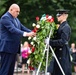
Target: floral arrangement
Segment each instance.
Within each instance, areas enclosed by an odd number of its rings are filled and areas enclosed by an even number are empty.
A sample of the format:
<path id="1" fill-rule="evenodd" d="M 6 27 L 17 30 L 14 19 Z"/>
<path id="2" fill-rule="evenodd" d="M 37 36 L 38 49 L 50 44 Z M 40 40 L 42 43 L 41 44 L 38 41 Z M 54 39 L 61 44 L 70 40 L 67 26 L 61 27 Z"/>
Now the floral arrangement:
<path id="1" fill-rule="evenodd" d="M 49 36 L 50 30 L 52 30 L 52 33 L 51 38 L 55 37 L 52 35 L 54 34 L 56 29 L 57 29 L 57 25 L 55 24 L 54 19 L 52 16 L 44 14 L 44 16 L 43 14 L 41 18 L 37 17 L 36 18 L 37 23 L 33 23 L 32 25 L 34 29 L 33 28 L 33 32 L 36 32 L 36 36 L 34 37 L 28 37 L 28 40 L 32 41 L 30 43 L 31 53 L 29 57 L 30 57 L 31 62 L 31 66 L 34 67 L 38 68 L 40 62 L 42 61 L 42 63 L 41 70 L 43 70 L 46 64 L 45 61 L 46 63 L 46 57 L 45 55 L 43 60 L 42 60 L 43 54 L 45 47 L 46 44 L 44 42 L 46 37 Z M 50 52 L 49 57 L 49 62 L 50 62 L 52 55 L 50 51 L 49 54 Z M 46 53 L 45 54 L 46 56 Z"/>

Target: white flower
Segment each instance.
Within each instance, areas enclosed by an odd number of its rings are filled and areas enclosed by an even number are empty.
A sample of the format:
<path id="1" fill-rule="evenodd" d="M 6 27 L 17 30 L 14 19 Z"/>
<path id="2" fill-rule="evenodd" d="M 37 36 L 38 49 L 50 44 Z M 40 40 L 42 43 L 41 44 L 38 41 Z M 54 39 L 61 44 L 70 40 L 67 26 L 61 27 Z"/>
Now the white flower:
<path id="1" fill-rule="evenodd" d="M 27 64 L 30 64 L 30 59 L 28 59 L 27 62 Z"/>
<path id="2" fill-rule="evenodd" d="M 46 19 L 51 19 L 53 17 L 51 16 L 50 16 Z"/>
<path id="3" fill-rule="evenodd" d="M 46 17 L 42 17 L 41 20 L 45 21 L 46 19 Z"/>
<path id="4" fill-rule="evenodd" d="M 36 44 L 32 45 L 35 46 L 35 45 Z"/>
<path id="5" fill-rule="evenodd" d="M 30 38 L 32 37 L 28 37 L 28 40 L 32 39 Z"/>
<path id="6" fill-rule="evenodd" d="M 35 42 L 31 42 L 31 45 L 35 44 L 33 43 Z"/>
<path id="7" fill-rule="evenodd" d="M 40 25 L 38 24 L 37 23 L 36 28 L 40 28 Z"/>
<path id="8" fill-rule="evenodd" d="M 36 40 L 36 37 L 34 37 L 33 40 Z"/>
<path id="9" fill-rule="evenodd" d="M 34 22 L 32 25 L 33 27 L 37 25 L 35 24 Z"/>
<path id="10" fill-rule="evenodd" d="M 37 43 L 40 44 L 39 40 Z"/>

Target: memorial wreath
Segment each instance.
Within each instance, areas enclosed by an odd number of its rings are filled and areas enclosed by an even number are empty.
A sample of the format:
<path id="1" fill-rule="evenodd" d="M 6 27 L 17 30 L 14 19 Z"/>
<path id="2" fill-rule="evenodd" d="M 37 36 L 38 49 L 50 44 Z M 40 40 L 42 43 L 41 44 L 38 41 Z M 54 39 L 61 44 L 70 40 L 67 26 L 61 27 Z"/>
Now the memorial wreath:
<path id="1" fill-rule="evenodd" d="M 43 70 L 46 64 L 46 52 L 44 58 L 42 61 L 43 54 L 45 47 L 46 43 L 45 45 L 45 41 L 44 43 L 46 37 L 49 36 L 50 30 L 52 30 L 52 33 L 50 37 L 53 38 L 54 37 L 53 34 L 57 32 L 54 31 L 57 30 L 57 26 L 54 21 L 54 18 L 52 16 L 44 14 L 44 16 L 43 14 L 41 18 L 40 19 L 37 15 L 36 19 L 36 23 L 33 23 L 32 25 L 34 29 L 33 28 L 33 32 L 36 32 L 36 36 L 34 37 L 28 37 L 28 40 L 32 41 L 30 43 L 31 55 L 30 53 L 29 57 L 31 61 L 30 63 L 33 69 L 36 68 L 38 68 L 40 62 L 42 62 L 41 70 Z M 49 61 L 48 59 L 49 63 L 51 60 L 52 54 L 53 53 L 49 52 Z"/>

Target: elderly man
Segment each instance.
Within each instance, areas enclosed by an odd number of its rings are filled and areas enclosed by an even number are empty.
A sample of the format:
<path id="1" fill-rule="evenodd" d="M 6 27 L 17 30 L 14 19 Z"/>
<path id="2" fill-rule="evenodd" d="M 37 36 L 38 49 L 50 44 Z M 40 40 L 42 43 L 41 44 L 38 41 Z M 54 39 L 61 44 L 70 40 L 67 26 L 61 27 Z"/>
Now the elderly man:
<path id="1" fill-rule="evenodd" d="M 50 39 L 46 39 L 46 43 L 45 41 L 46 44 L 50 44 L 51 46 L 55 48 L 55 53 L 60 63 L 65 74 L 66 75 L 71 75 L 71 63 L 70 59 L 69 48 L 68 43 L 70 39 L 71 29 L 67 21 L 68 15 L 68 10 L 60 9 L 58 10 L 57 11 L 57 19 L 59 23 L 60 21 L 60 25 L 57 31 L 57 33 L 56 38 L 52 39 L 48 40 Z M 50 64 L 50 67 L 48 68 L 48 72 L 51 72 L 51 75 L 63 75 L 55 59 L 53 58 Z"/>
<path id="2" fill-rule="evenodd" d="M 20 7 L 16 4 L 12 4 L 7 12 L 1 17 L 0 26 L 0 53 L 1 61 L 0 65 L 1 63 L 0 71 L 0 75 L 13 75 L 15 62 L 16 55 L 19 49 L 20 43 L 21 36 L 22 37 L 31 36 L 35 36 L 35 33 L 31 31 L 31 30 L 27 28 L 22 25 L 17 17 L 18 16 L 20 11 Z"/>

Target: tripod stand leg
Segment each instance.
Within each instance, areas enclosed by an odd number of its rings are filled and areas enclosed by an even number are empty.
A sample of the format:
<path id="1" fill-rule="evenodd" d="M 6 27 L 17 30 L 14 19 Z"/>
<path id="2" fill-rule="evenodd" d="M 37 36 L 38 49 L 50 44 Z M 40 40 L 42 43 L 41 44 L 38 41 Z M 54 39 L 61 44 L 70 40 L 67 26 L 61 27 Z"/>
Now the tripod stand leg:
<path id="1" fill-rule="evenodd" d="M 40 70 L 41 65 L 44 58 L 45 53 L 47 48 L 47 44 L 46 43 L 45 49 L 43 53 L 42 61 L 40 62 L 36 75 L 38 75 Z"/>
<path id="2" fill-rule="evenodd" d="M 45 75 L 47 74 L 47 70 L 48 60 L 49 49 L 49 45 L 46 44 L 45 49 L 43 55 L 42 61 L 43 61 L 44 55 L 45 55 L 45 51 L 47 51 L 46 60 L 46 64 Z M 37 71 L 37 74 L 35 75 L 38 75 L 42 62 L 41 61 L 40 63 Z M 52 30 L 51 28 L 49 35 L 49 40 L 52 34 Z"/>
<path id="3" fill-rule="evenodd" d="M 50 48 L 56 61 L 63 75 L 65 75 L 65 74 L 57 58 L 51 46 L 50 47 Z"/>
<path id="4" fill-rule="evenodd" d="M 46 64 L 45 75 L 47 75 L 47 69 L 48 65 L 47 67 L 48 63 L 48 62 L 49 50 L 49 45 L 47 45 L 47 51 L 46 60 Z M 52 30 L 51 28 L 49 35 L 48 39 L 49 37 L 49 40 L 52 34 Z"/>
<path id="5" fill-rule="evenodd" d="M 47 64 L 48 66 L 48 62 L 49 50 L 49 46 L 48 44 L 47 49 L 46 60 L 46 64 L 45 75 L 47 75 L 47 66 L 48 68 Z"/>

